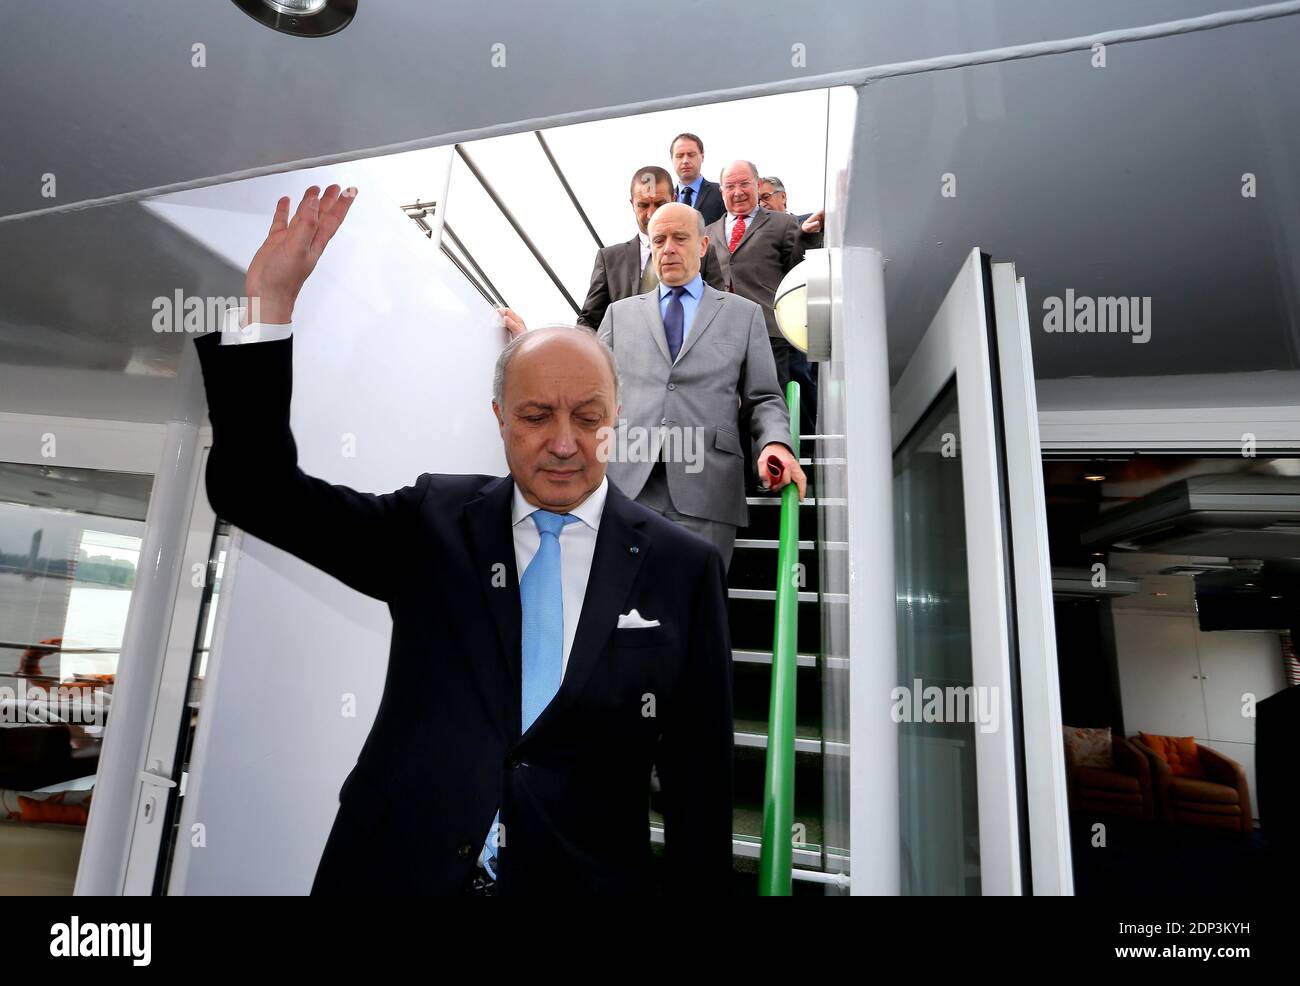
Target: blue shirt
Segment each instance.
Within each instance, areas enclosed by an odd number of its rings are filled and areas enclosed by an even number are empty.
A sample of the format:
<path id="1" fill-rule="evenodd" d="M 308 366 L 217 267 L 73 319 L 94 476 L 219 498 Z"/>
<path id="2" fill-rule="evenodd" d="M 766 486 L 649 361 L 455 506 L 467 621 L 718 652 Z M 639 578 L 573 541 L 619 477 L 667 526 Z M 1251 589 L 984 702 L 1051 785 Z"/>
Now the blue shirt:
<path id="1" fill-rule="evenodd" d="M 677 187 L 677 193 L 675 196 L 675 201 L 682 202 L 681 194 L 683 189 L 688 187 L 692 189 L 691 204 L 693 208 L 697 205 L 703 178 L 702 174 L 699 174 L 694 181 L 686 185 L 682 185 L 679 180 Z"/>
<path id="2" fill-rule="evenodd" d="M 684 285 L 685 291 L 681 296 L 680 300 L 683 310 L 683 346 L 687 338 L 701 299 L 704 283 L 701 276 L 698 272 L 695 277 Z M 661 318 L 665 317 L 673 288 L 660 282 L 659 287 L 659 303 Z"/>

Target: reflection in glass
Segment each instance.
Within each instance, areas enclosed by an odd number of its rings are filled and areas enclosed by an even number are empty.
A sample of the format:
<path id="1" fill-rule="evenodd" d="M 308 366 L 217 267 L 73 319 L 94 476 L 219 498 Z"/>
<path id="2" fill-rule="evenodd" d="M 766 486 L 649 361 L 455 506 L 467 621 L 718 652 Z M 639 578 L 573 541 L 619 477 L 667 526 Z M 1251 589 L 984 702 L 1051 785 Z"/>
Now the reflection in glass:
<path id="1" fill-rule="evenodd" d="M 0 463 L 0 894 L 72 894 L 102 746 L 141 546 L 152 476 L 51 466 Z"/>
<path id="2" fill-rule="evenodd" d="M 950 688 L 971 689 L 973 677 L 956 381 L 950 384 L 894 455 L 894 480 L 898 658 L 898 686 L 894 706 L 899 722 L 901 882 L 902 893 L 920 895 L 977 895 L 981 893 L 974 722 L 924 721 L 928 689 L 937 688 L 945 696 Z"/>

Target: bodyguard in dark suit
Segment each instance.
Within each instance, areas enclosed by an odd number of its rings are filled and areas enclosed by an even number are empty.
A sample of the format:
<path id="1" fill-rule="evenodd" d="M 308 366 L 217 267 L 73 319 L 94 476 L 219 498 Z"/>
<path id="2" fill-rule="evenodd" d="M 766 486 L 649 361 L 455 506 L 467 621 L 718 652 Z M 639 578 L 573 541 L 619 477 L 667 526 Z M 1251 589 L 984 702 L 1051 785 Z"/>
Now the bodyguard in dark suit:
<path id="1" fill-rule="evenodd" d="M 703 141 L 695 134 L 681 133 L 670 143 L 670 157 L 679 181 L 674 189 L 675 201 L 689 205 L 703 214 L 706 225 L 715 221 L 725 213 L 725 206 L 718 184 L 704 179 L 701 172 L 704 153 Z"/>
<path id="2" fill-rule="evenodd" d="M 578 324 L 594 329 L 600 325 L 606 308 L 614 301 L 653 290 L 659 283 L 652 260 L 648 224 L 649 218 L 658 207 L 672 201 L 673 189 L 671 177 L 666 170 L 655 166 L 639 168 L 632 178 L 630 199 L 639 229 L 638 235 L 627 242 L 602 248 L 598 251 L 588 293 L 577 320 Z M 708 253 L 700 271 L 705 282 L 720 290 L 725 289 L 716 257 Z"/>
<path id="3" fill-rule="evenodd" d="M 803 260 L 804 250 L 811 248 L 825 215 L 820 211 L 801 224 L 792 215 L 762 209 L 759 202 L 759 176 L 752 162 L 736 161 L 724 168 L 721 177 L 726 214 L 707 228 L 707 232 L 730 290 L 759 304 L 763 310 L 781 388 L 789 382 L 789 345 L 779 331 L 773 308 L 776 291 L 785 274 Z"/>
<path id="4" fill-rule="evenodd" d="M 760 204 L 764 209 L 775 212 L 789 212 L 786 189 L 782 181 L 774 176 L 762 177 L 760 184 Z M 806 249 L 822 248 L 824 231 L 820 229 L 807 240 Z M 801 214 L 792 214 L 801 225 L 813 216 L 812 212 Z"/>
<path id="5" fill-rule="evenodd" d="M 810 362 L 802 352 L 792 347 L 788 353 L 790 377 L 800 384 L 802 428 L 809 432 L 816 432 L 818 372 L 816 364 Z M 761 179 L 759 201 L 763 209 L 779 213 L 787 213 L 787 193 L 783 182 L 776 176 L 768 176 Z M 805 237 L 805 249 L 817 249 L 823 246 L 824 231 L 819 228 L 816 233 Z M 796 221 L 801 225 L 812 217 L 813 213 L 793 214 Z"/>
<path id="6" fill-rule="evenodd" d="M 647 785 L 654 766 L 660 779 L 665 831 L 665 889 L 675 893 L 728 893 L 731 873 L 731 662 L 722 560 L 712 546 L 622 495 L 608 480 L 596 445 L 618 414 L 618 380 L 613 355 L 584 328 L 541 329 L 507 345 L 498 360 L 493 403 L 510 470 L 508 477 L 423 474 L 407 487 L 377 496 L 304 474 L 289 425 L 294 342 L 290 319 L 295 298 L 356 194 L 332 184 L 321 199 L 313 185 L 288 223 L 289 198 L 280 199 L 270 233 L 247 271 L 246 296 L 258 299 L 263 321 L 196 339 L 214 432 L 205 485 L 214 510 L 233 524 L 386 603 L 394 621 L 387 677 L 375 724 L 340 792 L 340 806 L 313 885 L 313 894 L 644 894 L 652 889 Z"/>

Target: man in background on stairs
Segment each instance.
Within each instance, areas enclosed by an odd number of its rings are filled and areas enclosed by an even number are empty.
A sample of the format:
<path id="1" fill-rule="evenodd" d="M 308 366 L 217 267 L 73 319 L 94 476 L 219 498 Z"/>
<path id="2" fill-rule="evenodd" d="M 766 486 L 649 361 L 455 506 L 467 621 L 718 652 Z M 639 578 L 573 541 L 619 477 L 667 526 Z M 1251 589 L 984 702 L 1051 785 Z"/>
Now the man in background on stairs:
<path id="1" fill-rule="evenodd" d="M 615 352 L 623 385 L 617 427 L 607 443 L 608 477 L 623 493 L 713 543 L 729 566 L 738 528 L 748 525 L 741 424 L 745 420 L 761 486 L 776 491 L 793 481 L 804 498 L 806 477 L 792 450 L 789 414 L 780 392 L 761 307 L 743 297 L 706 286 L 700 275 L 700 263 L 709 247 L 701 214 L 680 203 L 670 203 L 656 211 L 648 224 L 659 289 L 618 301 L 608 306 L 597 336 Z M 511 309 L 499 309 L 513 337 L 527 331 L 523 321 Z M 779 478 L 769 482 L 769 466 L 779 468 Z"/>
<path id="2" fill-rule="evenodd" d="M 670 157 L 678 179 L 674 192 L 674 200 L 692 207 L 702 214 L 706 225 L 715 221 L 726 212 L 718 184 L 702 178 L 702 167 L 704 148 L 701 138 L 691 133 L 680 133 L 670 144 Z"/>
<path id="3" fill-rule="evenodd" d="M 760 177 L 753 162 L 741 160 L 733 162 L 723 169 L 721 187 L 727 214 L 707 227 L 706 232 L 715 249 L 728 290 L 761 305 L 782 391 L 790 379 L 789 357 L 791 348 L 780 332 L 773 307 L 776 292 L 784 275 L 803 260 L 804 251 L 817 245 L 825 211 L 815 212 L 801 223 L 788 213 L 764 210 L 760 204 Z"/>
<path id="4" fill-rule="evenodd" d="M 578 324 L 595 330 L 600 324 L 606 309 L 611 302 L 652 290 L 658 285 L 658 279 L 651 258 L 648 224 L 650 217 L 659 207 L 672 201 L 673 191 L 671 177 L 665 169 L 655 166 L 639 168 L 632 177 L 630 198 L 639 232 L 632 240 L 602 248 L 598 251 L 588 293 L 577 320 Z M 720 290 L 725 289 L 716 258 L 707 252 L 700 272 L 705 282 Z"/>

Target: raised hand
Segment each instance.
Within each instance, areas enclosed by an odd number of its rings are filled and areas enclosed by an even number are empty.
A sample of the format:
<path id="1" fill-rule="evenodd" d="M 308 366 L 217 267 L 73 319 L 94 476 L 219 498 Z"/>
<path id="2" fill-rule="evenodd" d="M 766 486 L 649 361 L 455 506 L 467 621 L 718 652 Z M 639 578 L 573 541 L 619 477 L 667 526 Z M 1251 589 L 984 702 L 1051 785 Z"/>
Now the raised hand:
<path id="1" fill-rule="evenodd" d="M 338 184 L 331 184 L 321 197 L 318 186 L 311 186 L 305 193 L 293 218 L 289 219 L 290 198 L 286 196 L 280 198 L 266 239 L 253 258 L 246 273 L 245 292 L 257 321 L 281 325 L 291 321 L 294 304 L 305 281 L 311 273 L 329 241 L 341 225 L 357 193 L 355 186 L 341 192 Z"/>

